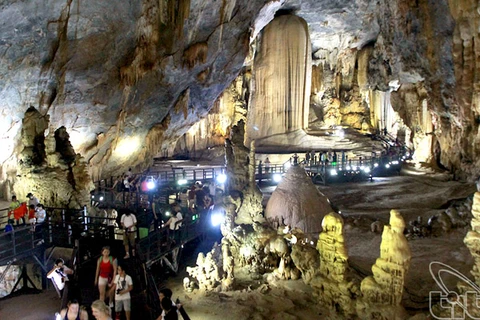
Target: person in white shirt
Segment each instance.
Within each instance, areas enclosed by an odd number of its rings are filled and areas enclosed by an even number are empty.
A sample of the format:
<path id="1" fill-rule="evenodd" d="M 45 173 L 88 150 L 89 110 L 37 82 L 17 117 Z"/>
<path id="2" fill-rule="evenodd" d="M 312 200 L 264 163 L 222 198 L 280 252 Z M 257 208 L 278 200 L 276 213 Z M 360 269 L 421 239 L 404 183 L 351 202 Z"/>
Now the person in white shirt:
<path id="1" fill-rule="evenodd" d="M 135 235 L 137 220 L 135 215 L 129 211 L 126 212 L 126 213 L 122 215 L 121 220 L 121 224 L 124 230 L 123 243 L 125 248 L 126 254 L 124 258 L 125 259 L 126 259 L 130 258 L 129 249 L 131 244 L 132 248 L 132 255 L 135 256 L 135 251 L 134 247 L 135 241 Z"/>
<path id="2" fill-rule="evenodd" d="M 121 313 L 123 309 L 125 311 L 126 319 L 130 320 L 131 308 L 131 299 L 130 292 L 133 288 L 133 282 L 131 276 L 127 275 L 122 265 L 118 265 L 117 269 L 118 271 L 113 283 L 112 289 L 115 293 L 115 304 L 116 318 L 120 320 Z"/>
<path id="3" fill-rule="evenodd" d="M 43 223 L 45 221 L 46 217 L 46 212 L 44 206 L 41 204 L 37 204 L 36 209 L 35 217 L 36 219 L 36 223 L 39 224 Z"/>
<path id="4" fill-rule="evenodd" d="M 69 275 L 73 274 L 73 270 L 64 265 L 64 261 L 62 258 L 58 258 L 55 262 L 54 266 L 53 267 L 47 274 L 47 278 L 52 280 L 52 281 L 60 296 L 63 296 L 65 289 L 64 291 L 65 286 L 69 279 L 68 280 L 68 275 Z M 62 308 L 64 307 L 66 306 L 62 306 Z"/>
<path id="5" fill-rule="evenodd" d="M 39 203 L 38 197 L 37 199 L 32 193 L 28 193 L 27 195 L 28 201 L 28 205 L 32 205 L 37 206 Z"/>

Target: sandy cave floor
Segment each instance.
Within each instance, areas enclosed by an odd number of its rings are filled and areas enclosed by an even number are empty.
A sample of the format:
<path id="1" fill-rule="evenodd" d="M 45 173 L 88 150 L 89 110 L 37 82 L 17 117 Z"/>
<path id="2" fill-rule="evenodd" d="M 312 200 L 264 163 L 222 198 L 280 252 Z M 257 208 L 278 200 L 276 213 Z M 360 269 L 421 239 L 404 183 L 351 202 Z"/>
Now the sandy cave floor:
<path id="1" fill-rule="evenodd" d="M 406 222 L 420 215 L 426 220 L 434 214 L 445 210 L 451 200 L 463 199 L 475 192 L 475 185 L 449 181 L 446 175 L 415 171 L 409 171 L 407 175 L 384 178 L 377 178 L 372 182 L 334 184 L 318 187 L 349 221 L 357 220 L 355 225 L 349 223 L 345 228 L 345 233 L 350 265 L 363 277 L 371 274 L 371 267 L 379 255 L 381 235 L 370 232 L 370 222 L 377 220 L 388 223 L 390 209 L 398 209 L 402 214 Z M 339 315 L 331 314 L 316 303 L 310 288 L 301 281 L 280 281 L 270 279 L 269 286 L 265 285 L 267 276 L 260 280 L 253 280 L 242 270 L 236 270 L 236 278 L 240 290 L 225 293 L 183 292 L 182 281 L 186 273 L 182 272 L 176 277 L 171 277 L 162 285 L 170 287 L 174 292 L 174 298 L 179 297 L 192 319 L 204 320 L 269 319 L 273 320 L 288 319 L 342 319 Z M 438 290 L 429 272 L 428 264 L 433 261 L 440 261 L 448 264 L 469 277 L 473 262 L 471 255 L 463 243 L 463 239 L 469 227 L 453 229 L 450 233 L 439 237 L 422 238 L 409 241 L 412 254 L 411 265 L 407 277 L 403 304 L 411 314 L 422 312 L 428 314 L 428 294 L 430 290 Z M 17 302 L 23 304 L 27 297 L 19 297 L 0 301 L 0 319 L 52 319 L 45 314 L 53 315 L 56 310 L 44 310 L 45 316 L 32 317 L 33 307 L 41 303 L 41 299 L 46 299 L 45 307 L 52 305 L 50 292 L 44 294 L 28 296 L 29 305 L 19 310 Z M 455 288 L 458 279 L 444 278 L 447 288 Z M 266 199 L 274 189 L 264 188 Z M 10 310 L 16 310 L 18 317 L 11 318 Z"/>

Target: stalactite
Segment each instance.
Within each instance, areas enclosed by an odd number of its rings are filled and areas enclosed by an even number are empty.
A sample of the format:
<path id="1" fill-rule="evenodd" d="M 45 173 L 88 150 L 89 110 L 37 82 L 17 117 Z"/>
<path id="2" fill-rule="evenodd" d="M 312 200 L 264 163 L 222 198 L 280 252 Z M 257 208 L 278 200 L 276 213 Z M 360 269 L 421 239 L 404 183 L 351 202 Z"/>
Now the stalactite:
<path id="1" fill-rule="evenodd" d="M 203 64 L 206 62 L 208 50 L 208 44 L 205 42 L 200 42 L 192 45 L 184 51 L 183 58 L 183 65 L 191 69 L 196 65 L 199 64 Z"/>
<path id="2" fill-rule="evenodd" d="M 305 21 L 298 17 L 289 15 L 276 18 L 263 31 L 260 49 L 255 59 L 253 68 L 255 81 L 255 87 L 249 112 L 247 129 L 248 139 L 255 139 L 302 129 L 307 126 L 311 83 L 311 65 L 310 42 L 308 31 Z"/>

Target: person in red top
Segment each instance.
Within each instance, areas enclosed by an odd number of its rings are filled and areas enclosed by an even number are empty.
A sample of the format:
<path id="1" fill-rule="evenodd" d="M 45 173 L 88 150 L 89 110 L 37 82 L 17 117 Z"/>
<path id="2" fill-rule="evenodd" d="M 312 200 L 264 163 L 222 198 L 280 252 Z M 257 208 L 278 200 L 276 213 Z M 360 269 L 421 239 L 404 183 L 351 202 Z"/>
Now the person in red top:
<path id="1" fill-rule="evenodd" d="M 98 298 L 102 301 L 105 301 L 105 296 L 107 285 L 110 287 L 113 285 L 113 279 L 115 278 L 117 271 L 117 260 L 110 255 L 110 247 L 106 246 L 102 248 L 102 256 L 98 259 L 95 280 L 95 286 L 99 285 L 98 286 L 100 297 Z M 111 307 L 113 307 L 113 298 L 110 294 L 109 299 Z"/>
<path id="2" fill-rule="evenodd" d="M 31 226 L 31 230 L 34 231 L 34 229 L 36 221 L 35 212 L 36 214 L 35 205 L 31 204 L 30 206 L 29 204 L 28 215 L 28 221 Z"/>

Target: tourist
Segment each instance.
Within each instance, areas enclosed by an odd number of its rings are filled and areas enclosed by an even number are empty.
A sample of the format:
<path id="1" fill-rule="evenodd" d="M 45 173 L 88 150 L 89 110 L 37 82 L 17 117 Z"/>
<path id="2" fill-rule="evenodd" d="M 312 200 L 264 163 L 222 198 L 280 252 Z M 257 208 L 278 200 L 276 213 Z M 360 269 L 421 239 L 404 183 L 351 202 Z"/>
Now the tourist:
<path id="1" fill-rule="evenodd" d="M 162 314 L 164 314 L 162 317 L 163 320 L 178 320 L 177 308 L 176 307 L 172 302 L 170 298 L 166 297 L 164 297 L 160 302 L 162 310 L 163 310 Z"/>
<path id="2" fill-rule="evenodd" d="M 118 265 L 117 269 L 118 271 L 113 283 L 112 290 L 115 294 L 115 303 L 116 319 L 120 319 L 121 313 L 123 309 L 125 311 L 126 319 L 130 320 L 131 310 L 131 299 L 130 292 L 133 288 L 133 282 L 131 276 L 127 275 L 122 265 Z"/>
<path id="3" fill-rule="evenodd" d="M 123 241 L 124 246 L 126 254 L 124 260 L 130 258 L 130 245 L 132 248 L 132 255 L 135 256 L 135 237 L 137 220 L 135 215 L 129 211 L 122 215 L 121 220 L 121 224 L 124 230 Z"/>
<path id="4" fill-rule="evenodd" d="M 34 232 L 35 230 L 35 226 L 36 220 L 35 213 L 36 215 L 35 205 L 31 204 L 30 206 L 29 204 L 28 215 L 28 221 L 31 227 L 31 232 Z"/>
<path id="5" fill-rule="evenodd" d="M 97 300 L 92 303 L 91 309 L 92 307 L 92 315 L 98 320 L 113 320 L 110 316 L 110 310 L 108 306 L 101 300 Z"/>
<path id="6" fill-rule="evenodd" d="M 271 163 L 268 157 L 267 157 L 264 164 L 265 164 L 265 172 L 268 173 L 269 173 L 270 169 L 270 165 Z"/>
<path id="7" fill-rule="evenodd" d="M 97 266 L 95 280 L 95 286 L 99 285 L 98 286 L 101 301 L 105 301 L 105 296 L 107 285 L 110 287 L 113 285 L 112 280 L 115 278 L 117 270 L 117 260 L 113 258 L 110 254 L 110 247 L 106 246 L 102 248 L 101 255 L 97 262 Z M 109 294 L 110 302 L 111 307 L 113 307 L 113 300 L 111 294 Z"/>
<path id="8" fill-rule="evenodd" d="M 28 193 L 27 195 L 28 203 L 29 206 L 32 205 L 36 206 L 37 205 L 40 203 L 38 199 L 38 198 L 35 197 L 32 193 Z"/>
<path id="9" fill-rule="evenodd" d="M 179 194 L 178 197 L 179 202 L 180 200 L 180 205 L 183 211 L 184 210 L 186 213 L 188 210 L 188 191 L 185 187 Z"/>
<path id="10" fill-rule="evenodd" d="M 59 320 L 88 320 L 88 314 L 86 310 L 80 307 L 79 302 L 76 300 L 71 300 L 68 304 L 66 308 L 62 309 L 58 314 L 59 318 Z"/>
<path id="11" fill-rule="evenodd" d="M 183 218 L 180 207 L 177 205 L 172 208 L 173 214 L 173 216 L 169 218 L 169 219 L 164 225 L 164 227 L 169 227 L 170 235 L 171 233 L 171 238 L 176 241 L 178 241 L 178 235 L 176 231 L 177 231 L 181 228 L 182 224 Z"/>
<path id="12" fill-rule="evenodd" d="M 68 286 L 67 284 L 69 280 L 68 275 L 74 274 L 73 270 L 64 265 L 64 261 L 62 258 L 58 258 L 55 262 L 53 267 L 47 274 L 47 278 L 52 280 L 52 282 L 58 293 L 61 298 L 63 297 L 65 302 L 68 294 Z M 62 305 L 61 308 L 65 308 L 65 305 Z"/>
<path id="13" fill-rule="evenodd" d="M 37 237 L 37 238 L 41 238 L 44 236 L 42 234 L 43 224 L 45 221 L 47 215 L 44 207 L 43 204 L 37 204 L 35 216 L 36 220 L 35 229 L 35 233 Z"/>
<path id="14" fill-rule="evenodd" d="M 164 298 L 168 299 L 170 304 L 181 314 L 183 319 L 186 320 L 190 320 L 189 316 L 188 315 L 184 309 L 182 304 L 180 303 L 178 299 L 177 298 L 177 303 L 175 303 L 171 300 L 172 298 L 173 292 L 168 288 L 164 288 L 160 290 L 159 295 L 159 299 L 162 307 L 162 302 Z M 164 310 L 160 316 L 155 320 L 157 320 L 170 319 L 165 317 L 166 315 L 166 311 Z"/>
<path id="15" fill-rule="evenodd" d="M 23 204 L 18 201 L 16 196 L 15 195 L 11 197 L 11 202 L 9 206 L 8 221 L 8 223 L 14 225 L 12 224 L 16 221 L 17 226 L 20 225 L 20 219 L 22 220 L 22 224 L 26 223 L 25 222 L 24 219 L 24 215 L 26 214 L 28 210 L 25 203 L 23 203 Z"/>

